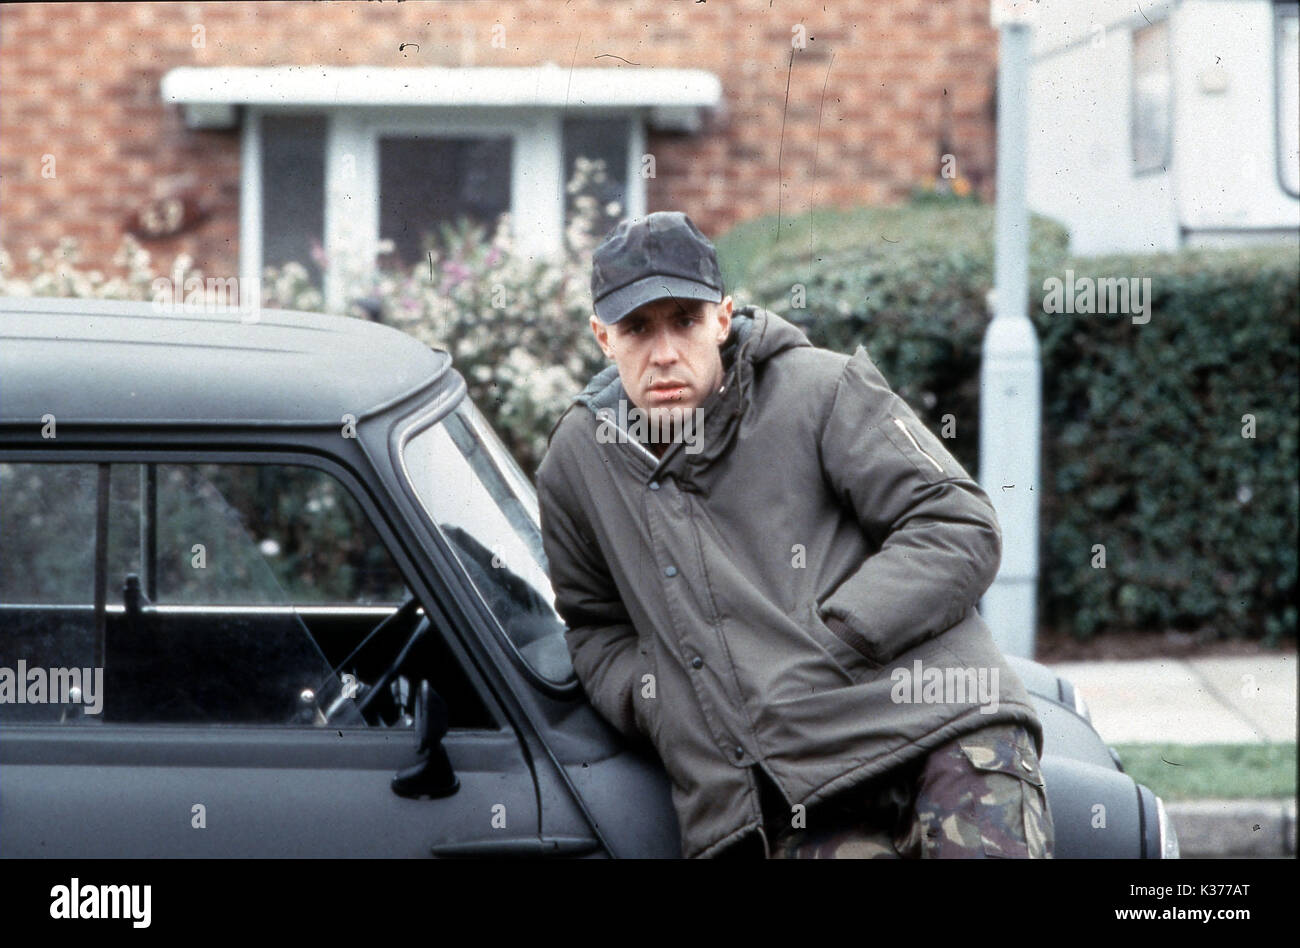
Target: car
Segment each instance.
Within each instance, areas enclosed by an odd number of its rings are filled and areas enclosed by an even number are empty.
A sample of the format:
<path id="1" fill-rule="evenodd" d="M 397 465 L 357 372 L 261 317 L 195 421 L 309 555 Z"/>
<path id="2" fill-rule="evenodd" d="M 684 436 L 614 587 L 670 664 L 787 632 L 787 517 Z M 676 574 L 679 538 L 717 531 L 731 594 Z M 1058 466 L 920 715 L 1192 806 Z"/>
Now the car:
<path id="1" fill-rule="evenodd" d="M 253 312 L 129 301 L 0 298 L 0 855 L 8 857 L 681 857 L 668 776 L 650 748 L 632 744 L 594 711 L 574 674 L 546 571 L 535 490 L 472 401 L 448 354 L 393 328 L 362 319 L 268 309 Z M 1044 771 L 1060 857 L 1163 858 L 1177 855 L 1177 840 L 1159 798 L 1125 774 L 1070 684 L 1040 664 L 1012 658 L 1045 727 Z"/>

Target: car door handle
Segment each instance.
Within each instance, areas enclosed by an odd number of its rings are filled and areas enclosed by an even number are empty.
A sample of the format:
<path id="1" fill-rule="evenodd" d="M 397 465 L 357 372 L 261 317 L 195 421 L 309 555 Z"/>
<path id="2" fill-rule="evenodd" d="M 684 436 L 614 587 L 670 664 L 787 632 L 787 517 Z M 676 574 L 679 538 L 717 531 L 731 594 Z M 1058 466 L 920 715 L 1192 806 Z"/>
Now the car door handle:
<path id="1" fill-rule="evenodd" d="M 598 851 L 601 846 L 596 839 L 581 837 L 544 837 L 531 836 L 525 837 L 489 838 L 434 845 L 431 849 L 432 855 L 439 857 L 486 857 L 501 856 L 524 857 L 547 856 L 576 856 Z"/>

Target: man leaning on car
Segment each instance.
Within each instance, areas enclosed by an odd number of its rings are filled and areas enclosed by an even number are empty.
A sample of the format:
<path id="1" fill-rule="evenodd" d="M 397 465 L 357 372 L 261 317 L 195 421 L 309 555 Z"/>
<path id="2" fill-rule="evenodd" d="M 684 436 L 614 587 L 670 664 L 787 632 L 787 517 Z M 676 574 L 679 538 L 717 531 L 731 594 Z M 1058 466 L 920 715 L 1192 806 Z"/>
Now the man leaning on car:
<path id="1" fill-rule="evenodd" d="M 1001 533 L 989 498 L 888 384 L 861 347 L 851 356 L 813 347 L 803 332 L 777 314 L 726 297 L 713 245 L 683 212 L 660 212 L 622 221 L 593 254 L 591 328 L 611 364 L 593 378 L 556 423 L 537 477 L 545 553 L 575 670 L 595 709 L 627 738 L 652 744 L 669 774 L 685 857 L 846 858 L 1051 857 L 1054 837 L 1040 766 L 1043 732 L 1025 689 L 1001 655 L 975 607 L 1001 563 Z"/>

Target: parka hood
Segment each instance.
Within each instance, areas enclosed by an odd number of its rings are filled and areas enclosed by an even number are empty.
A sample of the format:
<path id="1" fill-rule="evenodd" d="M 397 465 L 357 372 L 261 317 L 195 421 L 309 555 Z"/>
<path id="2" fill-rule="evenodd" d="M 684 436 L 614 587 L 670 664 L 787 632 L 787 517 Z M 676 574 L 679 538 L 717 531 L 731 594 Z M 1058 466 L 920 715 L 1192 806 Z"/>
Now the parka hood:
<path id="1" fill-rule="evenodd" d="M 722 347 L 722 361 L 726 373 L 725 388 L 738 384 L 742 392 L 747 391 L 753 367 L 789 349 L 802 346 L 810 347 L 811 343 L 801 329 L 777 314 L 752 304 L 734 309 L 732 316 L 732 325 L 728 338 Z M 574 397 L 574 401 L 585 406 L 595 413 L 604 408 L 615 409 L 620 399 L 627 397 L 616 365 L 611 364 L 591 378 L 581 393 Z"/>

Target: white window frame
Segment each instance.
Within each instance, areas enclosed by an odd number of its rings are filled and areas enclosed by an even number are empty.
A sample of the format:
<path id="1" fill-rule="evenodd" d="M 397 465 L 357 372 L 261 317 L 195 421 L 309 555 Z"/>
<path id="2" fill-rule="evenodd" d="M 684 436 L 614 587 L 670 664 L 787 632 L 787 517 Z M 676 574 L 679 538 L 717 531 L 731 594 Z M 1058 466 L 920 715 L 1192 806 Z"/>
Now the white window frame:
<path id="1" fill-rule="evenodd" d="M 336 109 L 248 106 L 242 124 L 240 226 L 240 276 L 247 280 L 259 277 L 263 268 L 262 225 L 262 118 L 267 115 L 324 115 L 326 122 L 324 245 L 331 265 L 325 268 L 325 305 L 330 310 L 341 311 L 346 303 L 346 276 L 333 262 L 342 258 L 374 262 L 380 238 L 379 138 L 392 135 L 509 137 L 512 144 L 510 213 L 519 253 L 556 258 L 562 249 L 565 202 L 562 184 L 563 110 L 511 109 L 475 110 L 442 107 L 393 109 L 348 107 Z M 644 116 L 641 110 L 583 110 L 584 117 L 627 117 L 629 128 L 625 216 L 639 216 L 645 213 L 645 181 L 640 172 L 645 139 Z"/>
<path id="2" fill-rule="evenodd" d="M 563 252 L 564 211 L 562 119 L 567 115 L 628 118 L 629 134 L 624 217 L 645 214 L 645 182 L 641 175 L 647 127 L 697 134 L 706 114 L 727 112 L 719 77 L 705 70 L 662 67 L 564 67 L 551 62 L 531 67 L 218 66 L 173 68 L 161 77 L 161 100 L 181 107 L 188 128 L 241 129 L 240 277 L 257 281 L 263 266 L 261 186 L 262 116 L 275 113 L 324 115 L 327 121 L 325 239 L 327 253 L 342 240 L 346 250 L 371 260 L 378 238 L 377 138 L 383 128 L 434 136 L 449 134 L 508 134 L 513 138 L 511 208 L 517 250 L 525 254 L 557 256 Z M 326 306 L 342 309 L 342 285 L 333 267 L 326 267 Z M 355 156 L 356 181 L 343 181 L 347 154 Z"/>
<path id="3" fill-rule="evenodd" d="M 1172 161 L 1173 135 L 1175 117 L 1174 106 L 1174 76 L 1173 72 L 1174 44 L 1173 25 L 1169 16 L 1162 16 L 1139 28 L 1135 28 L 1130 35 L 1129 64 L 1129 161 L 1131 172 L 1135 177 L 1150 174 L 1166 173 Z M 1164 108 L 1165 128 L 1160 147 L 1159 157 L 1143 160 L 1137 153 L 1137 137 L 1139 126 L 1139 97 L 1136 52 L 1139 35 L 1163 32 L 1165 60 L 1164 69 L 1165 95 Z"/>

